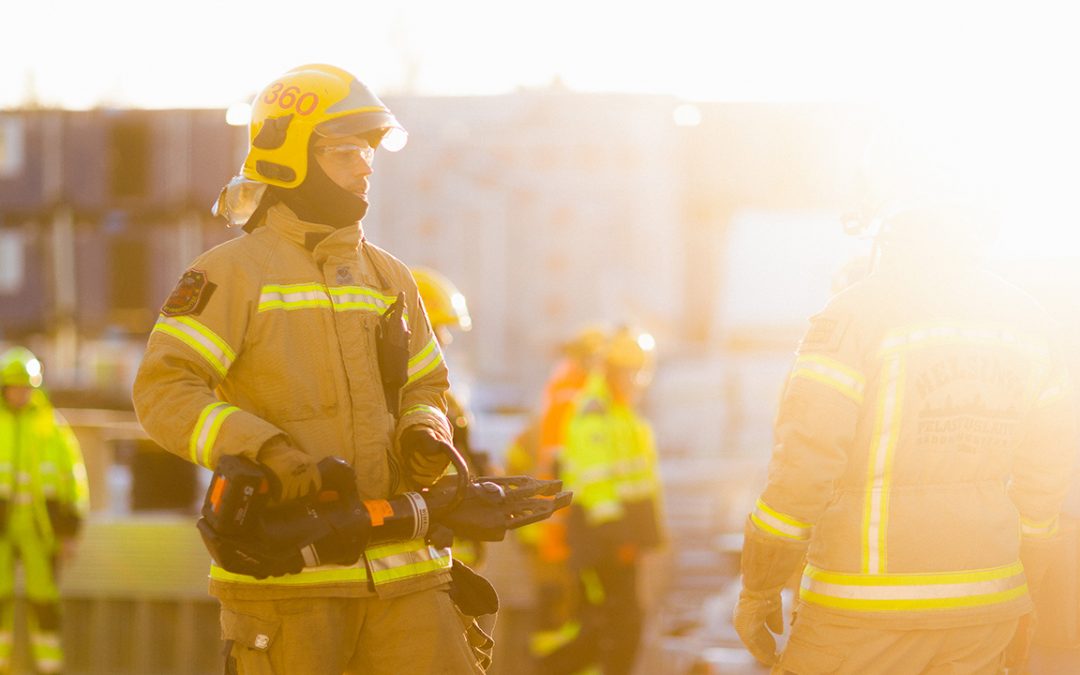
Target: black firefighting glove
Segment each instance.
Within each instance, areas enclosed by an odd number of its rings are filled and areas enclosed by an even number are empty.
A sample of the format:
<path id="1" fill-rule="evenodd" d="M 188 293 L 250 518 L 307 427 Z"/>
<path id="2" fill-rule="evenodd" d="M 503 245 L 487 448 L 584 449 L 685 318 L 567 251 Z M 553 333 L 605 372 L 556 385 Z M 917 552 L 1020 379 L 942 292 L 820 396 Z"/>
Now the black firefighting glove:
<path id="1" fill-rule="evenodd" d="M 271 471 L 277 483 L 279 500 L 283 502 L 292 500 L 318 491 L 321 486 L 322 478 L 315 459 L 289 444 L 284 436 L 277 436 L 264 444 L 257 455 L 257 461 Z"/>
<path id="2" fill-rule="evenodd" d="M 414 484 L 421 486 L 429 486 L 441 476 L 451 457 L 446 444 L 436 438 L 432 430 L 423 426 L 411 426 L 402 433 L 400 440 L 400 447 L 407 474 Z"/>

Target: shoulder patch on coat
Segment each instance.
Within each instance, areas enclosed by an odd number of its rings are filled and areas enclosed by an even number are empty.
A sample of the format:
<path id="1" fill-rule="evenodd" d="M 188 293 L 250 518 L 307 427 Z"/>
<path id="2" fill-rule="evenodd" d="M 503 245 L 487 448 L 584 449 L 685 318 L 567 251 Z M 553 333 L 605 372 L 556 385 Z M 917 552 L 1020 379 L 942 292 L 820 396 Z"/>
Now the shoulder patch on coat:
<path id="1" fill-rule="evenodd" d="M 182 276 L 171 294 L 161 309 L 161 313 L 169 317 L 193 314 L 199 314 L 204 308 L 216 288 L 216 284 L 209 281 L 205 272 L 201 270 L 189 269 Z"/>
<path id="2" fill-rule="evenodd" d="M 810 319 L 810 326 L 799 345 L 798 352 L 834 352 L 838 350 L 850 322 L 850 317 L 843 315 L 839 316 L 833 315 L 816 315 Z"/>

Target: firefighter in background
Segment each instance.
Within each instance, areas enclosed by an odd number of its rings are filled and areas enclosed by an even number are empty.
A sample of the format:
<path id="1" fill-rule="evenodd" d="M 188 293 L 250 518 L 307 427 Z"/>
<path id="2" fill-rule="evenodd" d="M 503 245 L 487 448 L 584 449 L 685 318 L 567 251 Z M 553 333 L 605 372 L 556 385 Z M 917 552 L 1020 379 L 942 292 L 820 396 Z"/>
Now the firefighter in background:
<path id="1" fill-rule="evenodd" d="M 453 341 L 452 328 L 467 332 L 471 330 L 472 324 L 465 297 L 450 280 L 435 270 L 424 267 L 412 267 L 411 271 L 430 323 L 440 347 L 444 349 Z M 473 476 L 493 475 L 493 467 L 489 455 L 475 448 L 471 442 L 470 433 L 474 420 L 463 396 L 452 389 L 446 392 L 447 415 L 452 427 L 454 445 L 460 452 L 468 465 Z M 454 558 L 473 568 L 477 568 L 484 562 L 485 550 L 483 542 L 455 537 L 453 547 Z"/>
<path id="2" fill-rule="evenodd" d="M 530 421 L 515 439 L 507 453 L 508 463 L 511 472 L 552 479 L 558 477 L 557 461 L 564 447 L 567 423 L 574 409 L 574 403 L 589 375 L 596 367 L 607 338 L 606 330 L 594 324 L 581 329 L 560 347 L 561 355 L 545 384 L 538 415 Z M 536 596 L 535 621 L 529 647 L 533 659 L 541 659 L 576 637 L 580 630 L 578 604 L 580 600 L 579 585 L 576 574 L 569 564 L 570 552 L 567 542 L 566 522 L 567 510 L 554 513 L 551 519 L 518 530 L 518 539 L 527 548 Z"/>
<path id="3" fill-rule="evenodd" d="M 0 355 L 0 385 L 3 389 L 0 404 L 0 544 L 0 672 L 9 672 L 13 648 L 14 625 L 15 561 L 21 564 L 29 608 L 26 615 L 32 657 L 38 673 L 60 673 L 63 665 L 60 625 L 60 598 L 58 588 L 58 565 L 73 556 L 76 538 L 88 508 L 88 486 L 85 468 L 78 443 L 67 424 L 59 415 L 41 389 L 43 375 L 41 363 L 26 348 L 14 347 Z"/>
<path id="4" fill-rule="evenodd" d="M 658 546 L 663 540 L 657 455 L 650 425 L 638 412 L 639 399 L 652 374 L 654 342 L 652 336 L 621 327 L 605 342 L 600 365 L 591 372 L 573 404 L 566 428 L 564 446 L 557 459 L 558 475 L 575 496 L 567 526 L 571 566 L 580 582 L 582 595 L 577 607 L 580 630 L 574 639 L 543 659 L 541 668 L 543 673 L 577 673 L 596 666 L 606 675 L 622 675 L 632 672 L 639 645 L 643 619 L 637 588 L 641 552 Z"/>
<path id="5" fill-rule="evenodd" d="M 405 132 L 390 110 L 355 76 L 331 65 L 307 65 L 291 70 L 267 85 L 253 101 L 248 153 L 240 175 L 224 188 L 214 210 L 247 233 L 200 255 L 183 275 L 156 322 L 134 385 L 134 407 L 149 436 L 169 451 L 212 470 L 224 455 L 241 455 L 266 466 L 276 479 L 278 499 L 288 500 L 317 490 L 322 482 L 317 463 L 328 456 L 342 457 L 354 470 L 360 499 L 377 500 L 433 483 L 446 469 L 452 433 L 445 406 L 448 372 L 408 267 L 364 238 L 361 222 L 368 208 L 368 186 L 377 149 L 397 150 L 404 146 Z M 294 575 L 256 579 L 211 566 L 210 590 L 220 601 L 229 672 L 337 675 L 344 673 L 480 673 L 489 665 L 492 642 L 451 599 L 452 558 L 449 548 L 430 545 L 422 534 L 405 542 L 369 546 L 354 566 L 311 566 Z M 457 598 L 470 590 L 455 582 Z"/>
<path id="6" fill-rule="evenodd" d="M 994 673 L 1017 662 L 1006 651 L 1032 605 L 1028 592 L 1039 584 L 1070 472 L 1076 434 L 1072 389 L 1056 345 L 1056 328 L 1028 295 L 984 270 L 980 255 L 993 235 L 994 218 L 965 183 L 968 154 L 938 155 L 945 145 L 916 143 L 908 136 L 888 133 L 873 150 L 869 186 L 879 188 L 875 269 L 868 277 L 833 297 L 802 338 L 779 408 L 767 484 L 745 525 L 741 592 L 732 621 L 749 652 L 777 673 Z M 780 588 L 807 558 L 791 634 L 783 653 L 777 655 L 774 635 L 783 632 Z"/>

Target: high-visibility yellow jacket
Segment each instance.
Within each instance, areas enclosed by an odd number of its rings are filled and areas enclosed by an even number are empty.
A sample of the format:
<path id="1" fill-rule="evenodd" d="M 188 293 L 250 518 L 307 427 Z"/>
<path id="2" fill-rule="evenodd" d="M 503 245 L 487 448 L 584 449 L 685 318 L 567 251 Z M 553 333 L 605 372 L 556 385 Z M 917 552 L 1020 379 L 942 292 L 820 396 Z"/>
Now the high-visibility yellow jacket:
<path id="1" fill-rule="evenodd" d="M 134 403 L 141 422 L 153 439 L 172 453 L 211 469 L 224 454 L 241 454 L 253 459 L 266 441 L 284 432 L 295 446 L 317 459 L 338 455 L 354 468 L 361 499 L 381 499 L 403 489 L 401 458 L 395 440 L 407 426 L 420 425 L 431 429 L 441 441 L 452 441 L 444 400 L 449 373 L 421 306 L 413 279 L 406 265 L 363 239 L 360 228 L 335 228 L 301 221 L 281 203 L 270 208 L 265 225 L 198 256 L 164 306 L 152 332 L 134 387 Z M 392 596 L 433 586 L 448 579 L 450 553 L 419 540 L 371 547 L 356 566 L 311 568 L 299 574 L 259 581 L 212 567 L 211 591 L 220 597 L 288 597 L 298 595 Z M 407 382 L 402 389 L 399 420 L 389 412 L 379 374 L 376 349 L 376 326 L 383 312 L 393 303 L 400 290 L 406 294 L 405 320 L 411 332 Z"/>
<path id="2" fill-rule="evenodd" d="M 86 515 L 89 505 L 88 481 L 80 447 L 68 424 L 53 407 L 44 392 L 34 389 L 28 405 L 16 412 L 0 401 L 0 498 L 5 526 L 16 510 L 28 510 L 35 529 L 46 542 L 53 542 L 57 528 L 69 536 Z M 60 517 L 64 522 L 53 522 Z"/>
<path id="3" fill-rule="evenodd" d="M 914 284 L 901 268 L 887 267 L 833 298 L 824 311 L 815 317 L 797 352 L 775 424 L 776 442 L 765 489 L 751 516 L 751 523 L 780 542 L 810 542 L 800 592 L 799 618 L 901 629 L 942 627 L 1007 620 L 1026 612 L 1031 605 L 1019 556 L 1021 537 L 1052 537 L 1074 450 L 1075 426 L 1071 385 L 1056 349 L 1049 320 L 1027 295 L 989 273 L 974 269 L 919 273 L 928 279 Z"/>
<path id="4" fill-rule="evenodd" d="M 628 405 L 613 396 L 601 371 L 590 375 L 576 400 L 567 424 L 565 444 L 558 459 L 559 473 L 564 489 L 574 491 L 574 510 L 582 513 L 584 526 L 590 528 L 619 523 L 618 536 L 627 542 L 654 545 L 661 539 L 659 515 L 661 493 L 655 445 L 650 425 Z"/>

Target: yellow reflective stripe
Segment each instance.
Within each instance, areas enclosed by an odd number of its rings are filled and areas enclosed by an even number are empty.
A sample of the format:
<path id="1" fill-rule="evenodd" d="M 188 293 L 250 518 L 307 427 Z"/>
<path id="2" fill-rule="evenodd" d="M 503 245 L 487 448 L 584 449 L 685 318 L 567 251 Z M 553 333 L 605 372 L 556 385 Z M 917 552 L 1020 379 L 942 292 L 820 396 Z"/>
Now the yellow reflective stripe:
<path id="1" fill-rule="evenodd" d="M 330 307 L 332 303 L 324 285 L 320 284 L 292 284 L 290 285 L 266 285 L 261 288 L 257 311 L 262 312 L 274 309 L 281 309 L 287 311 L 316 307 Z"/>
<path id="2" fill-rule="evenodd" d="M 1022 515 L 1020 519 L 1022 535 L 1031 538 L 1048 538 L 1052 537 L 1057 533 L 1059 524 L 1059 517 L 1055 516 L 1047 520 L 1037 521 L 1025 518 Z"/>
<path id="3" fill-rule="evenodd" d="M 868 475 L 863 520 L 862 555 L 862 572 L 877 574 L 886 571 L 886 540 L 889 500 L 889 490 L 891 485 L 893 457 L 898 440 L 901 423 L 902 395 L 904 388 L 905 370 L 901 355 L 897 354 L 885 361 L 882 368 L 882 387 L 876 412 L 871 453 L 868 459 Z"/>
<path id="4" fill-rule="evenodd" d="M 443 419 L 447 419 L 444 413 L 436 407 L 425 404 L 416 404 L 405 410 L 400 417 L 404 418 L 410 414 L 419 413 L 424 413 L 439 417 Z"/>
<path id="5" fill-rule="evenodd" d="M 240 409 L 224 402 L 218 401 L 207 406 L 202 410 L 192 432 L 189 442 L 189 456 L 191 461 L 204 467 L 211 468 L 212 450 L 218 434 L 225 419 Z"/>
<path id="6" fill-rule="evenodd" d="M 436 340 L 433 336 L 427 345 L 417 354 L 409 359 L 408 366 L 408 377 L 407 384 L 410 384 L 421 378 L 436 368 L 443 360 L 443 356 Z"/>
<path id="7" fill-rule="evenodd" d="M 372 311 L 381 315 L 396 301 L 396 296 L 386 295 L 368 287 L 356 286 L 337 286 L 329 289 L 333 302 L 335 311 L 362 310 Z M 403 312 L 403 318 L 407 323 L 408 319 L 407 312 Z"/>
<path id="8" fill-rule="evenodd" d="M 359 286 L 346 286 L 328 287 L 321 283 L 305 283 L 303 284 L 275 284 L 265 285 L 261 288 L 258 312 L 277 310 L 289 311 L 312 308 L 331 308 L 335 311 L 351 311 L 358 310 L 381 314 L 396 300 L 396 296 L 389 296 L 370 288 Z M 408 316 L 406 311 L 403 316 L 408 322 Z"/>
<path id="9" fill-rule="evenodd" d="M 943 344 L 956 343 L 969 344 L 976 343 L 986 345 L 1014 348 L 1041 360 L 1049 359 L 1049 350 L 1046 344 L 998 327 L 988 326 L 949 324 L 941 324 L 908 329 L 902 332 L 893 332 L 882 342 L 881 351 L 882 356 L 901 351 L 922 348 L 930 344 Z"/>
<path id="10" fill-rule="evenodd" d="M 759 498 L 750 517 L 753 523 L 761 529 L 776 536 L 794 540 L 807 540 L 810 536 L 812 525 L 801 521 L 789 515 L 778 512 L 771 508 Z"/>
<path id="11" fill-rule="evenodd" d="M 853 574 L 828 572 L 810 565 L 805 566 L 799 597 L 809 603 L 833 608 L 864 611 L 899 611 L 960 608 L 993 604 L 1009 601 L 1026 594 L 1027 587 L 1022 565 L 1018 562 L 1004 567 L 948 573 L 912 574 Z"/>
<path id="12" fill-rule="evenodd" d="M 361 564 L 346 567 L 331 565 L 307 568 L 296 574 L 260 579 L 245 575 L 230 572 L 214 564 L 211 565 L 210 578 L 214 580 L 237 583 L 284 586 L 299 586 L 343 582 L 366 582 L 368 578 L 367 569 Z"/>
<path id="13" fill-rule="evenodd" d="M 188 316 L 170 317 L 160 315 L 152 331 L 170 335 L 178 339 L 190 347 L 203 357 L 222 377 L 226 375 L 236 357 L 235 353 L 226 342 L 206 326 Z"/>
<path id="14" fill-rule="evenodd" d="M 405 542 L 371 547 L 365 553 L 372 571 L 372 577 L 375 584 L 379 585 L 393 581 L 418 576 L 445 569 L 449 569 L 452 564 L 452 557 L 449 548 L 438 549 L 426 544 L 422 537 Z"/>
<path id="15" fill-rule="evenodd" d="M 792 370 L 791 378 L 801 377 L 817 382 L 837 391 L 857 404 L 862 404 L 865 385 L 865 377 L 858 371 L 837 360 L 818 354 L 806 354 L 798 356 Z"/>

